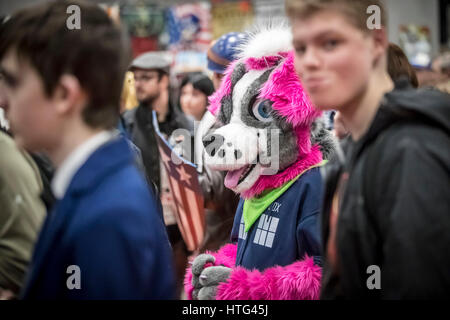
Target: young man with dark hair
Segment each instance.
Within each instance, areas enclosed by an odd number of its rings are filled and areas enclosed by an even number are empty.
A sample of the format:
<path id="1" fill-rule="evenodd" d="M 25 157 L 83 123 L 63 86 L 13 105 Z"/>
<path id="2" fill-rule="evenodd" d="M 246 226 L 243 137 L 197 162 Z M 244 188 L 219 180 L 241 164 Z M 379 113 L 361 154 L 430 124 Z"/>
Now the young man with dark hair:
<path id="1" fill-rule="evenodd" d="M 387 71 L 387 48 L 386 17 L 380 0 L 287 0 L 286 7 L 293 26 L 293 43 L 296 53 L 296 69 L 314 104 L 322 110 L 338 109 L 354 143 L 345 162 L 328 176 L 322 223 L 325 262 L 322 286 L 322 298 L 381 298 L 385 299 L 450 297 L 450 256 L 446 252 L 450 245 L 449 175 L 450 169 L 449 137 L 450 121 L 450 97 L 437 91 L 415 90 L 407 81 L 399 82 L 395 87 Z"/>
<path id="2" fill-rule="evenodd" d="M 134 165 L 133 155 L 126 141 L 112 131 L 118 122 L 121 87 L 128 60 L 127 47 L 123 34 L 102 9 L 95 5 L 80 1 L 55 1 L 27 8 L 14 14 L 6 24 L 0 40 L 0 68 L 6 83 L 6 95 L 9 105 L 8 116 L 15 139 L 20 146 L 32 151 L 46 151 L 57 169 L 51 186 L 57 201 L 43 226 L 34 254 L 23 295 L 24 299 L 162 299 L 173 298 L 172 262 L 169 244 L 158 210 L 157 200 Z M 79 6 L 81 14 L 81 28 L 72 30 L 67 27 L 67 8 L 72 5 Z"/>

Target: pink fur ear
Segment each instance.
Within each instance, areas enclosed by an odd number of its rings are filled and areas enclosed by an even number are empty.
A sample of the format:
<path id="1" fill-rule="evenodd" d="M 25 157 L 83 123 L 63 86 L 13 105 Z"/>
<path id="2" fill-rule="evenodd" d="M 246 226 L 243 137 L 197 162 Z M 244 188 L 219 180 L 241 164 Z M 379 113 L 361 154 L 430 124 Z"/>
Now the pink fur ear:
<path id="1" fill-rule="evenodd" d="M 220 86 L 218 90 L 209 97 L 209 104 L 208 110 L 215 116 L 217 116 L 220 110 L 221 106 L 221 102 L 224 96 L 231 95 L 231 75 L 239 60 L 233 62 L 228 66 L 226 70 Z"/>
<path id="2" fill-rule="evenodd" d="M 253 57 L 247 58 L 245 61 L 245 63 L 247 70 L 259 70 L 269 68 L 277 65 L 282 58 L 286 58 L 289 54 L 286 52 L 280 52 L 276 55 L 272 56 L 265 56 L 257 58 Z"/>
<path id="3" fill-rule="evenodd" d="M 270 56 L 266 57 L 256 58 L 251 57 L 246 60 L 245 63 L 248 71 L 249 70 L 259 70 L 268 68 L 276 65 L 282 57 L 283 56 Z"/>
<path id="4" fill-rule="evenodd" d="M 287 121 L 295 126 L 299 126 L 310 125 L 316 117 L 320 115 L 321 111 L 315 108 L 309 98 L 306 92 L 302 86 L 299 78 L 295 71 L 294 64 L 294 56 L 292 51 L 290 51 L 287 56 L 284 62 L 274 71 L 269 79 L 261 90 L 260 97 L 264 99 L 270 99 L 273 103 L 273 109 L 277 111 L 281 116 L 285 117 Z"/>

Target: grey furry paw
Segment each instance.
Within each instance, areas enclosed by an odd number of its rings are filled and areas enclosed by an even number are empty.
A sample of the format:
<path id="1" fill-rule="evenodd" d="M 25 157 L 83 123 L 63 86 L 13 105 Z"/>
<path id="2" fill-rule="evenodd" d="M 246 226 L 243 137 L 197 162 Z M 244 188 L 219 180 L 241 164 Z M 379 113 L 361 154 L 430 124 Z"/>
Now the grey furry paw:
<path id="1" fill-rule="evenodd" d="M 199 290 L 198 297 L 197 299 L 200 300 L 215 300 L 216 293 L 217 289 L 217 286 L 213 286 L 209 287 L 204 287 Z"/>
<path id="2" fill-rule="evenodd" d="M 216 296 L 217 290 L 218 285 L 223 282 L 226 282 L 230 275 L 233 269 L 227 267 L 221 266 L 213 266 L 208 268 L 207 268 L 202 271 L 199 277 L 199 282 L 202 287 L 198 292 L 197 296 L 198 300 L 214 300 Z"/>
<path id="3" fill-rule="evenodd" d="M 204 269 L 205 264 L 210 263 L 214 263 L 215 261 L 215 257 L 209 254 L 199 254 L 194 260 L 192 264 L 192 268 L 191 268 L 193 276 L 199 276 L 202 272 Z"/>
<path id="4" fill-rule="evenodd" d="M 203 270 L 204 270 L 204 266 L 208 263 L 214 263 L 215 261 L 215 257 L 209 254 L 199 254 L 194 260 L 191 267 L 192 277 L 191 283 L 194 288 L 193 292 L 192 293 L 192 298 L 197 301 L 200 289 L 204 286 L 201 285 L 199 277 Z"/>

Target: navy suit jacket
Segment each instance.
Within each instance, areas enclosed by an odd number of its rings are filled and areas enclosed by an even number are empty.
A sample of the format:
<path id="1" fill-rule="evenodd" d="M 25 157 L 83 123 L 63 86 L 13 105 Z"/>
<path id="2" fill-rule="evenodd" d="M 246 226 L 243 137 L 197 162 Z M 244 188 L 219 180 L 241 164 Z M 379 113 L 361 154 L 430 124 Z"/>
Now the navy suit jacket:
<path id="1" fill-rule="evenodd" d="M 157 199 L 135 167 L 133 155 L 126 141 L 121 137 L 107 143 L 94 152 L 75 174 L 63 198 L 57 202 L 45 222 L 36 245 L 26 282 L 22 295 L 23 299 L 174 299 L 174 275 L 171 249 L 161 217 L 160 207 Z M 69 289 L 76 281 L 76 271 L 71 266 L 79 267 L 81 289 Z"/>

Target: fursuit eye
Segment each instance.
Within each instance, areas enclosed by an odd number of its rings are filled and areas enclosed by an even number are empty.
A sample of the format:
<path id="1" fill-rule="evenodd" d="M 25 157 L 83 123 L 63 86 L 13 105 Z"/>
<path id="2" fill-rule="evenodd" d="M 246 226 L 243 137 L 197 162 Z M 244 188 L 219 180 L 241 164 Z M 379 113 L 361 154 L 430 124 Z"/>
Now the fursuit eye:
<path id="1" fill-rule="evenodd" d="M 262 122 L 268 122 L 272 121 L 271 110 L 269 103 L 267 100 L 263 100 L 265 101 L 256 101 L 253 106 L 251 110 L 251 114 L 258 120 Z"/>

